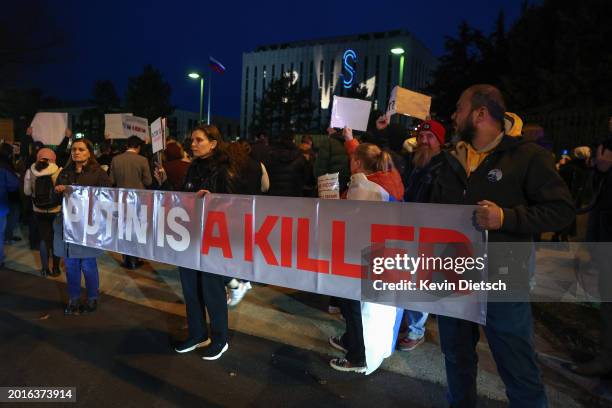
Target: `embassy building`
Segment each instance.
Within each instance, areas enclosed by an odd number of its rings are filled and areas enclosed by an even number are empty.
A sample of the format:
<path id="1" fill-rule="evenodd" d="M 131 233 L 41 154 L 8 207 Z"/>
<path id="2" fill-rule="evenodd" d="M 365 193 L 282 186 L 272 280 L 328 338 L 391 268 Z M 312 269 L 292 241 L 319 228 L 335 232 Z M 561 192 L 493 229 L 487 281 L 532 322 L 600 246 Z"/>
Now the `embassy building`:
<path id="1" fill-rule="evenodd" d="M 293 80 L 302 88 L 308 89 L 315 107 L 313 129 L 321 132 L 330 123 L 332 95 L 355 97 L 354 91 L 359 90 L 362 98 L 373 100 L 373 109 L 386 110 L 387 102 L 394 86 L 400 84 L 400 71 L 403 71 L 401 84 L 405 88 L 418 91 L 427 86 L 438 61 L 433 55 L 414 35 L 402 29 L 385 32 L 367 33 L 316 40 L 261 46 L 252 51 L 243 54 L 242 73 L 241 116 L 240 120 L 241 136 L 246 137 L 251 136 L 249 131 L 257 105 L 271 81 L 285 75 L 293 75 Z"/>

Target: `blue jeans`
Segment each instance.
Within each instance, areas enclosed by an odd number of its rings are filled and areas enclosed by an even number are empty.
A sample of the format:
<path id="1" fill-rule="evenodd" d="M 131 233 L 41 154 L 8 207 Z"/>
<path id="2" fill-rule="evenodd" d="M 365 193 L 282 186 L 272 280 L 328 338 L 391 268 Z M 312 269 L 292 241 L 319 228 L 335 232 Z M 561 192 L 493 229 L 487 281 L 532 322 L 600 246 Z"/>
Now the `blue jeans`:
<path id="1" fill-rule="evenodd" d="M 539 369 L 536 363 L 533 342 L 533 327 L 530 303 L 488 303 L 486 326 L 483 327 L 499 373 L 506 387 L 506 394 L 511 408 L 525 407 L 536 408 L 547 407 L 547 401 Z M 476 383 L 478 358 L 475 349 L 479 339 L 479 325 L 469 321 L 442 316 L 438 316 L 438 322 L 441 347 L 445 357 L 448 386 L 448 399 L 451 407 L 476 407 L 477 398 Z"/>
<path id="2" fill-rule="evenodd" d="M 425 334 L 426 327 L 425 327 L 428 317 L 429 313 L 422 312 L 409 310 L 405 310 L 404 315 L 409 328 L 408 337 L 412 340 L 417 340 L 422 338 Z"/>
<path id="3" fill-rule="evenodd" d="M 0 237 L 4 238 L 5 230 L 6 229 L 8 213 L 7 215 L 0 216 Z M 0 264 L 4 263 L 5 258 L 4 253 L 4 239 L 0 242 Z"/>
<path id="4" fill-rule="evenodd" d="M 98 298 L 99 280 L 99 276 L 96 258 L 70 258 L 66 257 L 64 260 L 66 268 L 66 273 L 69 296 L 71 300 L 77 300 L 80 298 L 81 288 L 81 271 L 85 277 L 85 283 L 87 291 L 87 299 L 92 300 Z"/>

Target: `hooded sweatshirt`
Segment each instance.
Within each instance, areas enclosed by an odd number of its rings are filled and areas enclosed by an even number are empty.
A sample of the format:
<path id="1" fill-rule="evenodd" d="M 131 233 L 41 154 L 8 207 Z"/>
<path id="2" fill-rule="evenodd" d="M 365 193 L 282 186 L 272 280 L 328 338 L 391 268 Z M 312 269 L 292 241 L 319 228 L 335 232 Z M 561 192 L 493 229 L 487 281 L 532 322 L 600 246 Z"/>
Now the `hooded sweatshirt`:
<path id="1" fill-rule="evenodd" d="M 48 166 L 40 171 L 37 171 L 35 167 L 36 163 L 32 164 L 26 173 L 24 181 L 24 194 L 27 196 L 33 196 L 35 191 L 35 184 L 38 177 L 46 176 L 50 175 L 55 186 L 58 175 L 63 170 L 54 163 L 50 162 Z M 43 209 L 36 207 L 33 203 L 33 210 L 38 213 L 58 213 L 61 209 L 61 205 L 47 209 Z"/>

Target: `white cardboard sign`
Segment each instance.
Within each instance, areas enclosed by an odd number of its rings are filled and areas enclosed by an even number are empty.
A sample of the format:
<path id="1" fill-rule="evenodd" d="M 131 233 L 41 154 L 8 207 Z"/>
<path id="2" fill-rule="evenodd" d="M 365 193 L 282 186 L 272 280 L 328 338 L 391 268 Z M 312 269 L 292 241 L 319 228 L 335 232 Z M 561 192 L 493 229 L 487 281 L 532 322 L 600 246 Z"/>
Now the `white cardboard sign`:
<path id="1" fill-rule="evenodd" d="M 33 128 L 32 133 L 32 137 L 34 141 L 39 141 L 46 145 L 60 145 L 64 138 L 66 130 L 68 127 L 68 113 L 50 112 L 37 112 L 30 126 Z"/>
<path id="2" fill-rule="evenodd" d="M 154 121 L 151 125 L 151 135 L 152 147 L 153 153 L 157 153 L 157 152 L 165 149 L 165 144 L 166 140 L 165 133 L 165 125 L 166 119 L 161 117 Z"/>
<path id="3" fill-rule="evenodd" d="M 397 86 L 393 88 L 391 93 L 386 114 L 390 117 L 392 115 L 396 113 L 414 117 L 422 120 L 426 120 L 430 113 L 431 101 L 431 97 L 426 95 L 422 94 Z"/>
<path id="4" fill-rule="evenodd" d="M 143 140 L 143 141 L 148 142 L 150 137 L 149 134 L 148 123 L 147 119 L 134 116 L 132 113 L 122 113 L 118 114 L 105 114 L 105 138 L 110 139 L 126 139 L 134 134 Z"/>
<path id="5" fill-rule="evenodd" d="M 332 107 L 331 124 L 329 125 L 333 128 L 342 128 L 347 127 L 354 130 L 362 131 L 366 131 L 372 102 L 358 99 L 334 96 Z"/>

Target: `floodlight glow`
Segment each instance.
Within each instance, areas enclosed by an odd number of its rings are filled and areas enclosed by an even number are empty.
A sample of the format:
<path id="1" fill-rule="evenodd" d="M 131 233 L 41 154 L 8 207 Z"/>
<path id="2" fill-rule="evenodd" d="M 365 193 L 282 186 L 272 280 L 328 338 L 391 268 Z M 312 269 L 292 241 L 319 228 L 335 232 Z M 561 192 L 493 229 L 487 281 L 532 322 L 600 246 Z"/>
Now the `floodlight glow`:
<path id="1" fill-rule="evenodd" d="M 196 79 L 200 78 L 200 75 L 198 73 L 192 72 L 193 73 L 189 73 L 188 76 L 189 78 Z"/>
<path id="2" fill-rule="evenodd" d="M 401 55 L 405 53 L 404 49 L 400 47 L 398 47 L 390 50 L 391 52 L 392 53 L 396 55 Z"/>

